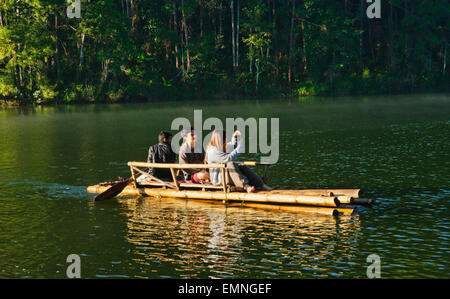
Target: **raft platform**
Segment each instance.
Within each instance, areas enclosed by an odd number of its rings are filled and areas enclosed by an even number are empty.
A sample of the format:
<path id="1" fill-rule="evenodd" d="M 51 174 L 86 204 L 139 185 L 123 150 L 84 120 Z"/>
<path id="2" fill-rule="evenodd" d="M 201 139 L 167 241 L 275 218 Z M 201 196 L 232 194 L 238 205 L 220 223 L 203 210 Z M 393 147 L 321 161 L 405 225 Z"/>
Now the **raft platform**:
<path id="1" fill-rule="evenodd" d="M 226 164 L 169 164 L 134 162 L 127 162 L 133 176 L 133 181 L 123 189 L 120 195 L 146 196 L 150 197 L 163 198 L 189 199 L 226 204 L 225 205 L 258 208 L 283 212 L 330 215 L 334 216 L 343 215 L 355 215 L 360 211 L 362 206 L 372 205 L 373 200 L 365 198 L 360 198 L 360 189 L 313 189 L 257 191 L 253 193 L 238 191 L 224 184 L 217 186 L 209 184 L 199 184 L 187 182 L 177 179 L 177 172 L 184 168 L 221 168 L 222 182 L 225 182 L 224 178 L 226 169 Z M 163 181 L 147 173 L 148 168 L 169 168 L 172 174 L 173 181 Z M 87 187 L 88 193 L 102 193 L 118 182 L 107 182 Z M 239 163 L 250 166 L 265 166 L 263 180 L 266 181 L 269 163 L 247 161 Z M 144 174 L 147 180 L 137 183 L 137 179 Z"/>

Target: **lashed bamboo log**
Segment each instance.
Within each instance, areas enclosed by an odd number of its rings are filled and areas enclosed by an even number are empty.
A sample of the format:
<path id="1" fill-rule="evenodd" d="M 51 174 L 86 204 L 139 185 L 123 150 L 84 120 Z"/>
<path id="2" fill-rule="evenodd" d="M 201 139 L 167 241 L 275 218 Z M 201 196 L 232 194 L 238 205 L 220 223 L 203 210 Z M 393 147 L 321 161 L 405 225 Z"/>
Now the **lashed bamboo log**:
<path id="1" fill-rule="evenodd" d="M 285 203 L 278 204 L 257 202 L 249 198 L 248 199 L 239 201 L 228 201 L 227 206 L 235 207 L 239 206 L 276 211 L 307 214 L 316 214 L 334 216 L 342 215 L 347 216 L 355 214 L 355 208 L 351 207 L 302 206 L 300 205 L 285 205 Z M 131 184 L 122 191 L 121 195 L 140 195 L 144 196 L 185 198 L 186 194 L 180 194 L 184 191 L 169 190 L 159 189 L 160 192 L 149 192 L 152 191 L 157 191 L 156 189 L 144 188 L 134 188 Z M 212 202 L 217 203 L 222 201 L 224 196 L 224 192 L 196 192 L 204 196 L 194 198 L 197 200 L 201 200 L 205 202 Z M 101 193 L 109 187 L 107 186 L 96 185 L 88 187 L 88 192 L 93 193 Z M 228 199 L 234 193 L 227 193 Z"/>
<path id="2" fill-rule="evenodd" d="M 328 191 L 324 190 L 273 190 L 269 192 L 272 194 L 281 194 L 290 195 L 288 194 L 294 195 L 292 194 L 299 195 L 318 196 L 334 196 L 333 192 Z"/>
<path id="3" fill-rule="evenodd" d="M 348 196 L 337 196 L 338 199 L 341 204 L 361 205 L 371 205 L 373 201 L 371 200 L 373 199 L 361 198 L 355 198 Z"/>
<path id="4" fill-rule="evenodd" d="M 299 195 L 273 194 L 269 192 L 248 193 L 240 192 L 231 192 L 227 193 L 215 191 L 167 190 L 169 189 L 153 188 L 135 188 L 132 186 L 127 186 L 121 193 L 125 195 L 140 195 L 164 197 L 183 198 L 208 199 L 213 200 L 221 200 L 245 202 L 267 203 L 278 204 L 290 204 L 305 205 L 329 207 L 337 207 L 341 204 L 337 197 L 331 196 L 315 196 Z M 88 192 L 96 193 L 103 192 L 108 186 L 101 186 L 97 185 L 88 187 Z"/>
<path id="5" fill-rule="evenodd" d="M 312 192 L 310 191 L 317 192 L 330 192 L 335 196 L 349 196 L 353 198 L 359 198 L 360 194 L 360 189 L 303 189 L 302 192 Z"/>

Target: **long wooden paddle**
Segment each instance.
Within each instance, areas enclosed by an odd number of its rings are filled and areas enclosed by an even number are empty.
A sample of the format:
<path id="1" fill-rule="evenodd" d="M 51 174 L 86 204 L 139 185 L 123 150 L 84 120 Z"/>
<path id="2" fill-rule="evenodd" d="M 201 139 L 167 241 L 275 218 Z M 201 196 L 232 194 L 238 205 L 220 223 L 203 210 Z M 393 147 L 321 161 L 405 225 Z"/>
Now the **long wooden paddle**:
<path id="1" fill-rule="evenodd" d="M 94 202 L 99 201 L 107 200 L 114 197 L 122 192 L 123 189 L 133 181 L 133 180 L 132 176 L 128 179 L 115 184 L 105 191 L 98 195 L 94 198 Z"/>

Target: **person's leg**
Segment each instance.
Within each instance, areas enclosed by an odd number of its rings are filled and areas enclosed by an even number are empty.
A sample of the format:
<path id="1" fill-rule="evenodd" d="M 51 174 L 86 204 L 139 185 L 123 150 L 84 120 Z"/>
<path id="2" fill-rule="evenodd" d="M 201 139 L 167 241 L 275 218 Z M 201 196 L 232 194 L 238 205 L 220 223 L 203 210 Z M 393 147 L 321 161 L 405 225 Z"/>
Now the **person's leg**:
<path id="1" fill-rule="evenodd" d="M 191 177 L 192 181 L 196 183 L 201 183 L 207 181 L 209 181 L 210 175 L 209 177 L 209 173 L 202 171 L 194 173 Z"/>
<path id="2" fill-rule="evenodd" d="M 200 179 L 198 177 L 198 172 L 191 175 L 191 181 L 194 183 L 200 184 L 198 183 L 200 183 Z"/>
<path id="3" fill-rule="evenodd" d="M 240 171 L 237 165 L 233 162 L 230 162 L 226 163 L 226 183 L 227 185 L 231 183 L 235 186 L 239 188 L 244 188 L 244 186 L 248 184 L 248 180 Z"/>
<path id="4" fill-rule="evenodd" d="M 246 165 L 239 165 L 238 167 L 241 173 L 245 176 L 246 176 L 249 182 L 249 184 L 254 186 L 258 188 L 262 187 L 264 184 L 263 180 L 261 179 L 255 171 Z"/>
<path id="5" fill-rule="evenodd" d="M 204 181 L 209 181 L 210 177 L 208 172 L 204 171 L 201 171 L 197 173 L 197 176 L 199 180 Z"/>
<path id="6" fill-rule="evenodd" d="M 258 188 L 260 188 L 265 191 L 269 191 L 274 189 L 270 187 L 264 183 L 264 182 L 258 174 L 251 168 L 245 165 L 238 165 L 239 169 L 243 175 L 244 175 L 248 178 L 249 184 Z"/>

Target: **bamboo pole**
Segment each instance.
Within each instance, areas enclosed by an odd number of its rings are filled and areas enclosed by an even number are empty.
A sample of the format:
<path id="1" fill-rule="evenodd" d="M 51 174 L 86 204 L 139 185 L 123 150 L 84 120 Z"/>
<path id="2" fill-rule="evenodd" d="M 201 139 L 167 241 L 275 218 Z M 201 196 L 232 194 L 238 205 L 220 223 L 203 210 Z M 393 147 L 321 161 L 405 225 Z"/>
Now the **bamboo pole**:
<path id="1" fill-rule="evenodd" d="M 370 205 L 374 202 L 373 201 L 372 199 L 364 198 L 355 198 L 348 196 L 337 196 L 338 199 L 341 204 L 361 205 Z"/>
<path id="2" fill-rule="evenodd" d="M 131 175 L 132 173 L 133 183 L 134 187 L 137 188 L 136 178 L 133 167 L 130 167 Z"/>
<path id="3" fill-rule="evenodd" d="M 227 192 L 226 187 L 226 177 L 225 168 L 222 168 L 221 170 L 222 182 L 223 190 L 225 194 L 225 197 Z"/>
<path id="4" fill-rule="evenodd" d="M 273 190 L 269 191 L 261 191 L 264 192 L 269 192 L 272 194 L 279 194 L 294 195 L 298 195 L 317 196 L 335 196 L 334 193 L 327 190 Z"/>
<path id="5" fill-rule="evenodd" d="M 177 188 L 176 185 L 177 184 L 172 184 L 171 182 L 167 182 L 162 180 L 151 174 L 147 172 L 144 172 L 136 167 L 132 166 L 130 168 L 138 172 L 142 175 L 144 175 L 148 177 L 155 182 L 171 188 Z M 138 186 L 135 183 L 136 187 Z M 172 171 L 172 168 L 171 169 Z"/>
<path id="6" fill-rule="evenodd" d="M 322 192 L 327 193 L 325 192 L 330 192 L 335 196 L 349 196 L 355 198 L 359 198 L 360 192 L 362 190 L 358 189 L 304 189 L 300 190 L 297 190 L 305 193 L 312 192 L 318 192 L 318 193 Z"/>
<path id="7" fill-rule="evenodd" d="M 191 199 L 203 199 L 220 200 L 261 203 L 284 204 L 304 205 L 330 207 L 339 207 L 341 203 L 335 196 L 311 196 L 301 195 L 279 194 L 267 192 L 250 193 L 242 192 L 234 192 L 226 193 L 222 191 L 203 191 L 181 190 L 154 188 L 140 188 L 128 187 L 123 190 L 121 194 L 128 195 L 142 195 L 164 197 L 169 197 Z M 96 185 L 88 187 L 88 192 L 97 193 L 108 187 Z"/>
<path id="8" fill-rule="evenodd" d="M 170 168 L 171 175 L 176 189 L 179 190 L 179 186 L 176 178 L 175 172 L 173 168 Z"/>
<path id="9" fill-rule="evenodd" d="M 225 164 L 188 164 L 166 163 L 156 163 L 136 162 L 128 162 L 128 166 L 140 167 L 157 168 L 178 168 L 182 169 L 199 168 L 225 168 Z"/>

